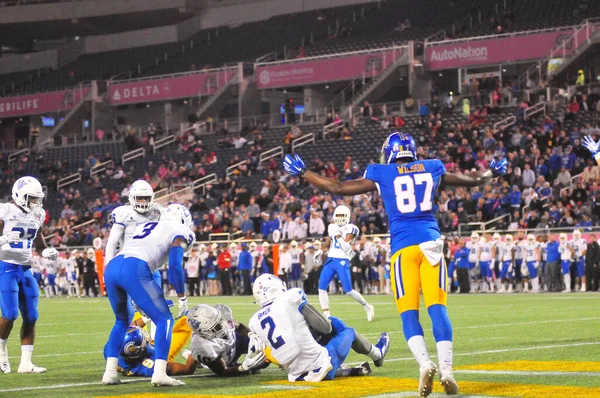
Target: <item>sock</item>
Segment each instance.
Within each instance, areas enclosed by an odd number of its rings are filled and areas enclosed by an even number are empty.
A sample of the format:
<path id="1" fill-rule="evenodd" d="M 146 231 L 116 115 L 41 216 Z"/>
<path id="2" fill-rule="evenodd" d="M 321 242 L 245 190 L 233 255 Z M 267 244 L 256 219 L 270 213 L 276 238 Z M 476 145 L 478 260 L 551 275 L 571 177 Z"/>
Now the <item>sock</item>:
<path id="1" fill-rule="evenodd" d="M 420 335 L 415 335 L 408 340 L 408 344 L 410 349 L 414 356 L 420 366 L 422 366 L 430 360 L 430 359 L 425 342 L 424 336 Z"/>
<path id="2" fill-rule="evenodd" d="M 22 351 L 21 360 L 21 364 L 32 364 L 31 360 L 33 351 L 33 345 L 22 345 L 21 347 Z"/>
<path id="3" fill-rule="evenodd" d="M 319 294 L 319 300 L 321 308 L 324 311 L 329 310 L 329 302 L 328 295 L 327 291 L 320 289 L 318 290 Z"/>
<path id="4" fill-rule="evenodd" d="M 380 359 L 381 357 L 381 352 L 378 348 L 373 345 L 372 345 L 371 349 L 368 354 L 369 357 L 374 361 L 376 361 Z"/>
<path id="5" fill-rule="evenodd" d="M 108 357 L 107 359 L 106 368 L 106 372 L 115 373 L 116 375 L 117 371 L 118 363 L 118 358 L 112 357 Z"/>
<path id="6" fill-rule="evenodd" d="M 156 329 L 156 324 L 155 326 L 154 322 L 150 322 L 149 324 L 150 334 L 153 341 L 155 339 Z"/>
<path id="7" fill-rule="evenodd" d="M 367 305 L 367 303 L 363 296 L 358 292 L 355 290 L 350 290 L 352 291 L 345 293 L 348 295 L 358 302 L 359 304 L 363 306 L 363 307 Z"/>
<path id="8" fill-rule="evenodd" d="M 0 339 L 0 355 L 6 355 L 6 345 L 7 339 Z"/>
<path id="9" fill-rule="evenodd" d="M 447 369 L 451 370 L 452 366 L 453 358 L 453 341 L 440 341 L 436 343 L 437 350 L 440 369 Z"/>
<path id="10" fill-rule="evenodd" d="M 571 276 L 569 274 L 565 274 L 564 277 L 565 289 L 567 290 L 571 290 Z"/>
<path id="11" fill-rule="evenodd" d="M 531 280 L 532 284 L 532 290 L 536 290 L 535 291 L 539 290 L 539 279 L 536 277 Z"/>
<path id="12" fill-rule="evenodd" d="M 165 360 L 157 359 L 155 362 L 154 367 L 154 371 L 153 376 L 168 376 L 166 375 L 167 361 Z"/>

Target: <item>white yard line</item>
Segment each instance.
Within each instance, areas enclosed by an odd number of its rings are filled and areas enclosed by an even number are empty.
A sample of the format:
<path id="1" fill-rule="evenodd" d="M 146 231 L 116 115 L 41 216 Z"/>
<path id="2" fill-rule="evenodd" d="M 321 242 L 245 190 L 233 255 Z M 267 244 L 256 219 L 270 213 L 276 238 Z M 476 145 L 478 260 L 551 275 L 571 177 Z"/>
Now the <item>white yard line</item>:
<path id="1" fill-rule="evenodd" d="M 454 373 L 467 374 L 499 375 L 531 376 L 564 376 L 568 377 L 579 376 L 596 377 L 600 376 L 600 372 L 571 372 L 549 371 L 520 371 L 498 370 L 454 370 Z"/>

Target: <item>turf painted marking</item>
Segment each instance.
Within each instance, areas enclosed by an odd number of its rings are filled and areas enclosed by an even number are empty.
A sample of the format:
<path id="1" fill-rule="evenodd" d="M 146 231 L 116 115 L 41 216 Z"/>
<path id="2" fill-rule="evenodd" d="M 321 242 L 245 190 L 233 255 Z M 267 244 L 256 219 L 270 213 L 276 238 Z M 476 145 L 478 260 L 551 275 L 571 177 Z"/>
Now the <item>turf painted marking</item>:
<path id="1" fill-rule="evenodd" d="M 569 372 L 551 371 L 547 372 L 541 371 L 519 371 L 497 370 L 489 371 L 491 370 L 455 370 L 454 373 L 469 374 L 499 375 L 531 376 L 564 376 L 568 377 L 579 376 L 596 377 L 600 376 L 600 372 Z"/>

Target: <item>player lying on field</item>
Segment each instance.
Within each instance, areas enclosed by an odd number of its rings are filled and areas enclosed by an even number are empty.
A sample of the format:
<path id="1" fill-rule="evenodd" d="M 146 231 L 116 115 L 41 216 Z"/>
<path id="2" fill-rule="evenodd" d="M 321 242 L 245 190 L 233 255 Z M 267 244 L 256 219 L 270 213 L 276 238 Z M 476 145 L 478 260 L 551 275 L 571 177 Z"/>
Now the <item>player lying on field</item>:
<path id="1" fill-rule="evenodd" d="M 276 276 L 269 274 L 263 274 L 254 281 L 253 290 L 255 302 L 262 307 L 250 320 L 249 329 L 257 335 L 274 361 L 288 371 L 288 380 L 292 382 L 301 381 L 318 382 L 322 380 L 331 380 L 336 377 L 345 376 L 364 375 L 357 369 L 343 369 L 342 365 L 352 347 L 356 352 L 370 356 L 376 366 L 382 366 L 386 354 L 389 348 L 389 335 L 383 332 L 378 342 L 374 347 L 364 337 L 345 325 L 340 319 L 332 317 L 327 320 L 317 311 L 308 304 L 305 293 L 299 288 L 287 290 L 286 285 Z M 309 322 L 318 334 L 319 343 L 310 331 Z M 250 351 L 258 351 L 263 347 L 251 346 Z M 367 373 L 371 370 L 365 365 Z"/>
<path id="2" fill-rule="evenodd" d="M 155 356 L 154 343 L 148 334 L 143 328 L 151 321 L 143 314 L 136 312 L 134 319 L 125 336 L 120 352 L 117 371 L 126 376 L 131 376 L 152 377 L 154 372 Z M 189 341 L 192 333 L 187 323 L 187 317 L 184 316 L 176 321 L 171 331 L 172 336 L 166 371 L 169 376 L 187 375 L 193 374 L 198 364 L 196 360 L 188 355 L 183 354 L 186 360 L 185 364 L 174 362 L 175 358 Z M 104 354 L 106 359 L 107 354 L 105 346 Z M 171 301 L 168 306 L 173 306 Z"/>
<path id="3" fill-rule="evenodd" d="M 263 350 L 258 336 L 250 331 L 247 326 L 234 320 L 231 309 L 224 305 L 218 305 L 212 306 L 201 304 L 190 310 L 187 317 L 189 326 L 194 332 L 192 337 L 191 354 L 196 360 L 210 369 L 216 374 L 223 377 L 251 374 L 255 370 L 266 367 L 264 361 L 279 364 L 271 354 L 269 349 Z M 316 339 L 322 344 L 327 343 L 333 336 L 332 324 L 326 319 L 311 305 L 307 304 L 302 308 L 302 314 Z M 356 352 L 370 356 L 375 360 L 376 366 L 381 366 L 389 343 L 387 334 L 382 334 L 380 347 L 375 347 L 365 338 L 357 333 L 356 343 L 352 346 Z M 370 373 L 370 367 L 366 363 L 354 368 L 339 370 L 337 376 L 365 375 Z M 241 356 L 248 353 L 254 347 L 254 353 L 247 356 L 241 364 L 236 363 Z"/>

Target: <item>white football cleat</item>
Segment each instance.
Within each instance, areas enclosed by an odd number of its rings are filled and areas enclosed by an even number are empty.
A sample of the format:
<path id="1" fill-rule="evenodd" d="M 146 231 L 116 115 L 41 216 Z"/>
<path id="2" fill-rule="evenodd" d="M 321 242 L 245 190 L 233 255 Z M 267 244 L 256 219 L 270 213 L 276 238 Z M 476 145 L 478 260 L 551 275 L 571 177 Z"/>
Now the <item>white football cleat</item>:
<path id="1" fill-rule="evenodd" d="M 581 285 L 581 290 L 579 291 L 583 292 L 586 292 L 586 285 L 584 284 Z"/>
<path id="2" fill-rule="evenodd" d="M 368 322 L 372 322 L 374 319 L 375 314 L 374 313 L 374 308 L 372 305 L 368 304 L 366 304 L 364 308 L 365 308 L 366 313 Z"/>
<path id="3" fill-rule="evenodd" d="M 457 395 L 459 391 L 458 385 L 454 378 L 453 373 L 451 368 L 446 368 L 440 367 L 440 381 L 442 386 L 444 390 L 447 395 Z"/>
<path id="4" fill-rule="evenodd" d="M 105 385 L 116 385 L 121 383 L 118 373 L 114 371 L 108 372 L 110 371 L 105 371 L 105 372 L 102 379 L 102 383 Z"/>
<path id="5" fill-rule="evenodd" d="M 560 292 L 562 293 L 570 293 L 572 292 L 570 288 L 566 289 L 565 289 Z"/>
<path id="6" fill-rule="evenodd" d="M 420 375 L 419 384 L 419 388 L 418 392 L 420 397 L 427 397 L 432 393 L 434 377 L 437 371 L 436 365 L 432 361 L 428 361 L 423 365 L 419 368 Z"/>
<path id="7" fill-rule="evenodd" d="M 304 377 L 304 381 L 309 382 L 319 382 L 323 380 L 326 376 L 333 368 L 332 364 L 328 362 L 327 366 L 325 366 L 315 369 L 311 371 Z"/>
<path id="8" fill-rule="evenodd" d="M 37 366 L 30 363 L 28 364 L 20 364 L 18 368 L 18 373 L 37 373 L 37 374 L 41 373 L 45 373 L 47 370 L 46 368 Z"/>
<path id="9" fill-rule="evenodd" d="M 11 367 L 8 358 L 8 351 L 9 350 L 5 349 L 0 352 L 0 370 L 1 372 L 6 374 L 11 373 Z"/>
<path id="10" fill-rule="evenodd" d="M 158 375 L 154 374 L 151 380 L 151 384 L 154 386 L 178 386 L 185 385 L 185 383 L 181 381 L 168 376 L 166 374 L 162 375 Z"/>

